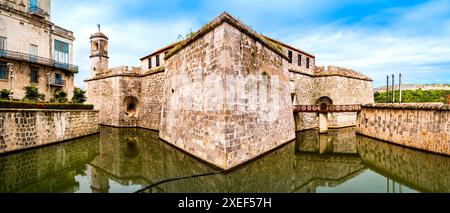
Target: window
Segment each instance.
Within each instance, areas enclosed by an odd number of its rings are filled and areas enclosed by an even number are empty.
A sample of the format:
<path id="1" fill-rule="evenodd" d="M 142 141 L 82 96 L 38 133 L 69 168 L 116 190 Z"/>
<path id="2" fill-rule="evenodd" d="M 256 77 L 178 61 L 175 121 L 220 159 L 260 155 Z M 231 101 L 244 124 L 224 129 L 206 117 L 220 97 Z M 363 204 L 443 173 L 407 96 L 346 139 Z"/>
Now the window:
<path id="1" fill-rule="evenodd" d="M 149 69 L 153 68 L 152 67 L 152 59 L 151 56 L 148 60 L 149 65 Z"/>
<path id="2" fill-rule="evenodd" d="M 30 70 L 30 82 L 33 83 L 38 83 L 38 79 L 39 79 L 38 73 L 39 69 L 34 67 L 31 67 Z"/>
<path id="3" fill-rule="evenodd" d="M 302 66 L 302 55 L 298 54 L 298 66 Z"/>
<path id="4" fill-rule="evenodd" d="M 0 79 L 3 80 L 8 80 L 8 75 L 7 64 L 5 63 L 0 63 Z"/>
<path id="5" fill-rule="evenodd" d="M 293 56 L 293 52 L 289 50 L 288 53 L 289 63 L 292 63 Z"/>
<path id="6" fill-rule="evenodd" d="M 5 37 L 0 37 L 0 50 L 6 50 L 7 49 L 6 45 L 7 41 L 7 38 Z"/>
<path id="7" fill-rule="evenodd" d="M 55 84 L 60 85 L 62 85 L 62 77 L 60 73 L 55 73 Z"/>
<path id="8" fill-rule="evenodd" d="M 98 45 L 97 41 L 92 41 L 91 46 L 92 51 L 97 51 L 98 49 Z"/>
<path id="9" fill-rule="evenodd" d="M 38 7 L 38 0 L 30 0 L 29 2 L 30 4 L 29 5 L 30 9 L 34 9 L 34 8 Z"/>
<path id="10" fill-rule="evenodd" d="M 307 57 L 306 60 L 306 66 L 308 70 L 310 67 L 310 58 Z"/>
<path id="11" fill-rule="evenodd" d="M 160 65 L 160 55 L 157 55 L 156 58 L 156 67 L 159 67 Z"/>
<path id="12" fill-rule="evenodd" d="M 70 63 L 69 62 L 69 47 L 68 43 L 57 40 L 56 39 L 54 44 L 55 56 L 55 61 L 66 64 Z"/>
<path id="13" fill-rule="evenodd" d="M 38 45 L 30 44 L 30 55 L 34 56 L 38 56 Z"/>

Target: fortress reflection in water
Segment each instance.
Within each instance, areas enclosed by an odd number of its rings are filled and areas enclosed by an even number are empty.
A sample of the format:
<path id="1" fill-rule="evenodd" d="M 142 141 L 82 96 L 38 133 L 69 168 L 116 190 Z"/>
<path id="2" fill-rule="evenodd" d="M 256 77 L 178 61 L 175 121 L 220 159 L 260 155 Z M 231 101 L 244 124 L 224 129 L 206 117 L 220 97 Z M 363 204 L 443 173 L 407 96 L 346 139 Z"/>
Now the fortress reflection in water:
<path id="1" fill-rule="evenodd" d="M 316 130 L 297 132 L 297 140 L 267 155 L 230 172 L 224 173 L 211 167 L 159 140 L 157 132 L 139 129 L 122 129 L 102 127 L 101 134 L 69 142 L 0 157 L 0 192 L 134 192 L 147 186 L 146 192 L 156 193 L 181 192 L 301 192 L 450 192 L 450 158 L 417 151 L 393 145 L 356 135 L 353 128 L 330 131 L 327 135 L 319 134 Z"/>

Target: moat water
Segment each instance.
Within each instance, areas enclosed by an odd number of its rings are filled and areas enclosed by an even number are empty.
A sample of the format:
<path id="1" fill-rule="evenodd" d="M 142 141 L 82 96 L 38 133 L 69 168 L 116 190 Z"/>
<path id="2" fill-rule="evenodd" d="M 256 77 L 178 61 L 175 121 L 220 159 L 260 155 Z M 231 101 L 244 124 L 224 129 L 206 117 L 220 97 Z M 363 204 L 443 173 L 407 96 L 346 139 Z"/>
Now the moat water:
<path id="1" fill-rule="evenodd" d="M 450 158 L 410 149 L 355 135 L 355 130 L 351 128 L 333 131 L 325 135 L 320 135 L 315 131 L 299 132 L 295 141 L 269 154 L 228 173 L 221 172 L 180 151 L 158 139 L 158 132 L 138 129 L 121 129 L 102 127 L 100 134 L 68 142 L 8 155 L 0 156 L 0 192 L 69 192 L 84 193 L 99 192 L 122 193 L 135 192 L 143 188 L 149 193 L 232 192 L 254 192 L 331 193 L 335 192 L 342 193 L 365 192 L 386 193 L 444 192 L 450 192 Z"/>

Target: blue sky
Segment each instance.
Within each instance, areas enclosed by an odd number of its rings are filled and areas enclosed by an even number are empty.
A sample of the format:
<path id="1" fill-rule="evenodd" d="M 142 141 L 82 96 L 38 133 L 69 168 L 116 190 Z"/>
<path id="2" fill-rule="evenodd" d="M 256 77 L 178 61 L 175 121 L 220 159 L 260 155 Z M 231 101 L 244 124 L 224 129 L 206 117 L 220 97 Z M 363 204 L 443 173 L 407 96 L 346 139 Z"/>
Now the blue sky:
<path id="1" fill-rule="evenodd" d="M 137 66 L 140 58 L 163 46 L 176 41 L 179 34 L 185 34 L 192 30 L 195 31 L 221 13 L 227 11 L 257 31 L 316 55 L 318 65 L 336 65 L 351 68 L 361 72 L 374 79 L 374 86 L 381 86 L 385 84 L 385 75 L 403 73 L 406 83 L 450 83 L 450 0 L 434 0 L 428 1 L 410 0 L 406 1 L 370 0 L 278 0 L 270 1 L 258 0 L 197 0 L 129 0 L 125 1 L 109 0 L 52 0 L 52 21 L 61 26 L 74 31 L 76 39 L 74 43 L 75 54 L 74 59 L 76 64 L 80 66 L 80 72 L 76 77 L 76 86 L 84 87 L 83 80 L 89 78 L 89 36 L 97 31 L 96 24 L 101 23 L 103 32 L 110 37 L 110 67 L 125 65 Z"/>

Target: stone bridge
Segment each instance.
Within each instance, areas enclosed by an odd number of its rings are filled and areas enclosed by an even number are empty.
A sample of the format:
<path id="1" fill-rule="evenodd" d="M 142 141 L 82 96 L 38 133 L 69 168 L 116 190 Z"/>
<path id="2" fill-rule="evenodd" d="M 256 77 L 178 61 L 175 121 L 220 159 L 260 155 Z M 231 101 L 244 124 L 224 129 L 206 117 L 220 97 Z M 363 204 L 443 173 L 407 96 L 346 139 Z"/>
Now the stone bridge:
<path id="1" fill-rule="evenodd" d="M 315 113 L 324 113 L 343 112 L 359 112 L 363 109 L 361 105 L 329 105 L 323 104 L 321 105 L 294 105 L 293 109 L 294 113 L 306 112 Z"/>
<path id="2" fill-rule="evenodd" d="M 328 115 L 335 113 L 341 114 L 348 113 L 355 113 L 354 117 L 356 117 L 356 113 L 359 113 L 362 109 L 362 105 L 333 105 L 331 99 L 330 101 L 322 102 L 323 103 L 318 102 L 318 104 L 314 105 L 295 105 L 293 106 L 293 110 L 294 114 L 303 113 L 317 113 L 318 115 L 318 125 L 321 133 L 325 133 L 328 132 L 330 119 Z"/>

